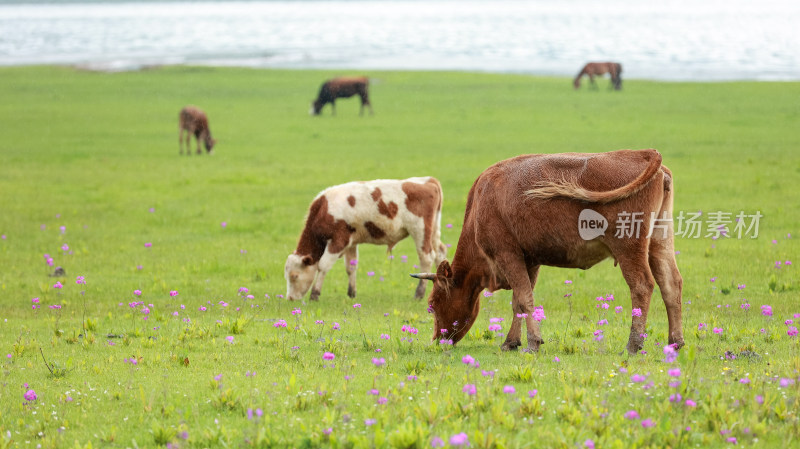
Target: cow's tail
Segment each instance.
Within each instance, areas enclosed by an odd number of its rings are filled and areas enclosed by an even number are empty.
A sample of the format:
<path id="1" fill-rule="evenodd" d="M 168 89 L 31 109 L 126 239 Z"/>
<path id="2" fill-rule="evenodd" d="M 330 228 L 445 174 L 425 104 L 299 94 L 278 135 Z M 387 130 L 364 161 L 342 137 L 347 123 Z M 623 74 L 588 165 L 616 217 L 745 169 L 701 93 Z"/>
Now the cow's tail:
<path id="1" fill-rule="evenodd" d="M 440 262 L 446 258 L 447 248 L 441 240 L 441 221 L 443 205 L 443 190 L 440 182 L 436 178 L 432 177 L 429 179 L 435 184 L 437 191 L 438 202 L 435 215 L 432 237 L 432 242 L 434 253 L 436 256 L 434 261 L 437 267 Z"/>
<path id="2" fill-rule="evenodd" d="M 601 204 L 617 201 L 634 195 L 647 185 L 650 181 L 660 170 L 662 162 L 662 156 L 656 149 L 645 150 L 651 153 L 649 164 L 639 176 L 631 182 L 618 188 L 608 191 L 593 191 L 586 189 L 578 184 L 577 180 L 565 178 L 559 181 L 549 181 L 538 183 L 531 189 L 524 192 L 527 197 L 539 199 L 566 198 Z"/>

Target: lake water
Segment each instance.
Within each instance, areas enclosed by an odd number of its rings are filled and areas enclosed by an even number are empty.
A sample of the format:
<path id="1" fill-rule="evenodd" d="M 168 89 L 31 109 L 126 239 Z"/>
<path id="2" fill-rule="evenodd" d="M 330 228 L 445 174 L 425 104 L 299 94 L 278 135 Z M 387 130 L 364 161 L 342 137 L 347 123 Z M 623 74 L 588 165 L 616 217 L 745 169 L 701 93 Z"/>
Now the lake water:
<path id="1" fill-rule="evenodd" d="M 799 80 L 800 72 L 800 0 L 603 0 L 501 0 L 497 1 L 429 0 L 235 1 L 167 2 L 155 1 L 123 2 L 106 0 L 87 3 L 60 2 L 48 3 L 32 2 L 17 4 L 0 1 L 0 65 L 49 64 L 73 64 L 103 70 L 128 70 L 150 65 L 188 64 L 288 68 L 461 70 L 573 76 L 586 60 L 610 60 L 622 62 L 626 78 L 674 80 Z"/>

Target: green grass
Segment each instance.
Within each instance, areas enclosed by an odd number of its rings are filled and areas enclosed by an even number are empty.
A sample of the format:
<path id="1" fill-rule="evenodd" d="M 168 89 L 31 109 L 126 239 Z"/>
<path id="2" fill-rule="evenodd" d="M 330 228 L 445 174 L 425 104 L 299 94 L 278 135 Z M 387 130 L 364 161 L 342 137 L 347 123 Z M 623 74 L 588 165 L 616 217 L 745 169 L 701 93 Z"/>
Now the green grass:
<path id="1" fill-rule="evenodd" d="M 465 432 L 473 447 L 581 447 L 588 438 L 601 447 L 729 446 L 728 438 L 757 447 L 798 444 L 798 338 L 788 336 L 784 322 L 800 312 L 796 267 L 774 264 L 796 258 L 798 225 L 800 83 L 669 83 L 628 80 L 622 92 L 573 90 L 568 79 L 469 73 L 370 72 L 374 116 L 358 117 L 358 100 L 339 100 L 337 116 L 308 117 L 308 107 L 321 82 L 334 72 L 169 67 L 130 73 L 93 73 L 53 67 L 0 68 L 0 375 L 0 447 L 218 447 L 431 447 L 432 441 Z M 288 302 L 277 297 L 286 291 L 282 265 L 296 243 L 310 199 L 325 187 L 353 180 L 431 175 L 440 179 L 445 193 L 443 241 L 454 245 L 459 235 L 467 192 L 477 175 L 493 162 L 522 153 L 587 152 L 657 147 L 675 176 L 675 211 L 763 213 L 757 239 L 677 238 L 678 261 L 684 280 L 684 328 L 687 346 L 676 363 L 662 362 L 667 318 L 658 292 L 653 297 L 644 356 L 622 355 L 630 324 L 630 297 L 618 269 L 609 260 L 588 271 L 542 269 L 535 300 L 545 307 L 544 344 L 538 355 L 500 352 L 501 339 L 487 330 L 490 317 L 511 318 L 509 291 L 484 299 L 482 312 L 470 335 L 454 348 L 430 344 L 432 325 L 424 302 L 413 301 L 415 253 L 409 240 L 397 245 L 390 261 L 384 248 L 361 246 L 357 301 L 349 300 L 343 265 L 328 274 L 320 302 Z M 206 110 L 218 145 L 213 156 L 178 156 L 178 109 L 191 102 Z M 45 253 L 66 270 L 62 289 L 54 289 Z M 612 293 L 616 298 L 608 312 L 597 310 L 595 297 Z M 670 387 L 669 368 L 681 367 L 680 387 Z M 725 359 L 725 352 L 754 351 L 760 356 Z M 460 360 L 468 353 L 480 362 L 480 369 L 466 367 Z M 128 302 L 151 304 L 149 318 Z M 668 400 L 676 392 L 698 406 Z M 774 317 L 761 316 L 760 306 L 771 305 Z M 464 384 L 476 384 L 476 396 L 463 393 Z M 238 288 L 247 287 L 255 299 L 244 300 Z M 23 399 L 28 389 L 37 391 L 36 402 Z M 623 418 L 630 409 L 640 413 L 637 421 Z M 418 335 L 400 332 L 403 325 L 416 327 Z M 631 382 L 632 374 L 647 375 L 644 383 Z M 324 351 L 336 354 L 333 362 L 322 361 Z M 606 337 L 596 342 L 592 333 L 600 328 Z M 514 385 L 517 393 L 503 394 L 504 385 Z"/>

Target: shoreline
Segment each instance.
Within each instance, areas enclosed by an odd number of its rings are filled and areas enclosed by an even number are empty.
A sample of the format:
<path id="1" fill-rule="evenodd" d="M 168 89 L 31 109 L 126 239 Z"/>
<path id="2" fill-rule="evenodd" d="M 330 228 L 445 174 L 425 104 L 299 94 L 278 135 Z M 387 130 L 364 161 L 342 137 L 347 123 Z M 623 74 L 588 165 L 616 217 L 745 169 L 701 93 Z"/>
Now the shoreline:
<path id="1" fill-rule="evenodd" d="M 290 64 L 221 63 L 219 59 L 211 61 L 174 61 L 146 60 L 142 61 L 122 60 L 79 62 L 56 62 L 0 64 L 0 70 L 5 69 L 31 67 L 56 67 L 71 68 L 82 71 L 105 73 L 141 72 L 172 67 L 196 67 L 265 70 L 315 71 L 380 72 L 446 72 L 530 76 L 530 77 L 574 79 L 574 75 L 562 71 L 548 70 L 504 69 L 485 69 L 453 66 L 437 68 L 421 66 L 367 66 L 339 64 L 298 65 Z M 627 76 L 623 75 L 623 80 L 671 83 L 726 83 L 730 82 L 783 83 L 800 82 L 800 73 L 795 77 L 778 75 L 759 78 L 747 75 L 722 77 L 667 77 Z"/>

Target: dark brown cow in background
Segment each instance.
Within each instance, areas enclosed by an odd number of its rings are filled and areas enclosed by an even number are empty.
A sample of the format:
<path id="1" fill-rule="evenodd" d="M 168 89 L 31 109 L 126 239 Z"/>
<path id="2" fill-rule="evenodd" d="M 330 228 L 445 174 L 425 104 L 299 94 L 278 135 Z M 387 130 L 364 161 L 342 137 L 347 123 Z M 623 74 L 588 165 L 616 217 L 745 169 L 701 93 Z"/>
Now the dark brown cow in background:
<path id="1" fill-rule="evenodd" d="M 627 350 L 632 354 L 642 349 L 650 301 L 656 282 L 659 286 L 667 311 L 669 326 L 668 342 L 679 347 L 683 345 L 681 306 L 682 280 L 676 264 L 672 221 L 673 193 L 670 171 L 663 165 L 660 152 L 651 150 L 625 150 L 603 153 L 573 153 L 542 155 L 525 155 L 499 162 L 482 173 L 472 186 L 467 199 L 463 228 L 452 264 L 445 260 L 438 267 L 437 272 L 411 276 L 435 281 L 428 303 L 434 314 L 434 339 L 447 338 L 456 343 L 465 336 L 476 319 L 479 309 L 479 295 L 482 290 L 512 289 L 512 323 L 501 349 L 513 349 L 521 345 L 521 323 L 526 323 L 528 350 L 536 351 L 543 342 L 538 322 L 534 318 L 533 290 L 540 266 L 587 269 L 610 256 L 618 263 L 631 292 L 633 315 Z M 633 233 L 634 218 L 640 223 Z"/>
<path id="2" fill-rule="evenodd" d="M 187 155 L 191 155 L 190 144 L 191 135 L 195 136 L 197 143 L 197 154 L 201 154 L 200 142 L 203 142 L 207 152 L 211 153 L 216 142 L 216 140 L 212 138 L 207 116 L 202 110 L 194 106 L 186 106 L 180 111 L 179 118 L 179 154 L 183 154 L 183 140 L 184 132 L 186 132 L 186 151 Z"/>
<path id="3" fill-rule="evenodd" d="M 597 87 L 594 78 L 596 76 L 602 76 L 607 73 L 610 74 L 611 80 L 610 88 L 612 87 L 616 90 L 621 90 L 621 78 L 622 68 L 621 64 L 613 62 L 588 62 L 582 69 L 575 78 L 573 84 L 575 89 L 580 88 L 580 80 L 584 75 L 588 76 L 592 87 L 596 89 Z"/>
<path id="4" fill-rule="evenodd" d="M 340 77 L 326 81 L 321 87 L 317 99 L 312 102 L 310 113 L 312 115 L 319 115 L 325 104 L 331 103 L 332 112 L 335 116 L 335 100 L 338 98 L 347 98 L 357 94 L 361 97 L 360 115 L 363 115 L 364 105 L 369 106 L 370 114 L 374 113 L 368 97 L 368 87 L 369 81 L 367 77 Z"/>

